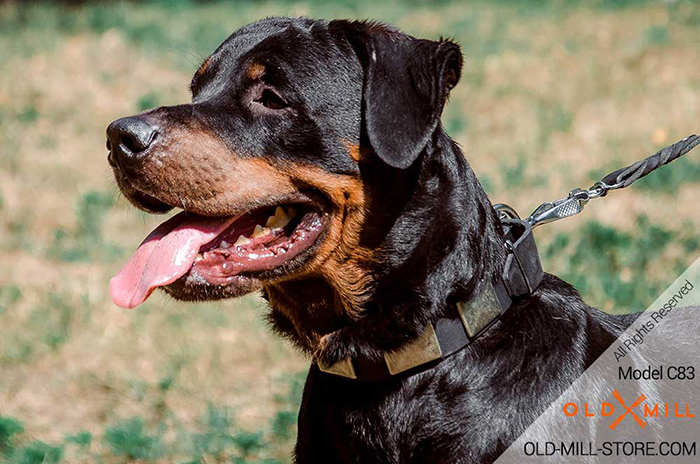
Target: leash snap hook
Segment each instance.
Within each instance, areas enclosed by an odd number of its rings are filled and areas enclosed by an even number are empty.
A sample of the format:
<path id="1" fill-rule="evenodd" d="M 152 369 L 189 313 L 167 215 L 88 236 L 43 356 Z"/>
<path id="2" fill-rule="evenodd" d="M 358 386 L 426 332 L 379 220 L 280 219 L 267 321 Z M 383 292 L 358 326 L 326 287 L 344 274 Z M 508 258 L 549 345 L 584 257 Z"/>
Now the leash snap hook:
<path id="1" fill-rule="evenodd" d="M 588 192 L 591 199 L 605 196 L 611 187 L 601 181 L 597 181 L 589 188 Z"/>
<path id="2" fill-rule="evenodd" d="M 554 202 L 546 202 L 541 204 L 526 220 L 534 230 L 537 225 L 545 224 L 569 217 L 580 213 L 591 197 L 588 191 L 577 188 L 571 191 L 568 196 Z"/>
<path id="3" fill-rule="evenodd" d="M 608 191 L 618 189 L 623 187 L 623 184 L 621 183 L 610 185 L 602 181 L 597 181 L 587 190 L 591 199 L 606 196 Z"/>
<path id="4" fill-rule="evenodd" d="M 533 213 L 525 220 L 534 228 L 539 225 L 545 224 L 569 217 L 580 213 L 588 202 L 592 199 L 606 196 L 609 191 L 624 188 L 662 166 L 686 154 L 700 143 L 700 137 L 692 135 L 673 145 L 663 148 L 653 155 L 624 168 L 611 172 L 600 181 L 596 182 L 587 190 L 577 188 L 570 191 L 568 196 L 554 202 L 546 202 L 537 207 Z"/>
<path id="5" fill-rule="evenodd" d="M 585 206 L 592 197 L 590 190 L 584 190 L 580 188 L 576 188 L 571 190 L 568 195 L 567 199 L 575 199 L 581 202 L 581 207 Z"/>

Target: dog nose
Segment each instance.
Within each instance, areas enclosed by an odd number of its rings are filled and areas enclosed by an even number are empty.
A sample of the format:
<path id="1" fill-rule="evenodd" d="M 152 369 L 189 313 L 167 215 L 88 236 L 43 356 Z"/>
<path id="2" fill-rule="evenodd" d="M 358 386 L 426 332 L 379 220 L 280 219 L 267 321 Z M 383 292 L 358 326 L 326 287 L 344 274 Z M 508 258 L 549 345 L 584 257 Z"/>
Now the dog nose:
<path id="1" fill-rule="evenodd" d="M 116 120 L 107 127 L 107 148 L 110 152 L 108 157 L 110 164 L 123 166 L 135 160 L 138 156 L 148 149 L 155 139 L 158 133 L 157 129 L 147 123 L 141 119 L 134 117 L 127 117 Z"/>

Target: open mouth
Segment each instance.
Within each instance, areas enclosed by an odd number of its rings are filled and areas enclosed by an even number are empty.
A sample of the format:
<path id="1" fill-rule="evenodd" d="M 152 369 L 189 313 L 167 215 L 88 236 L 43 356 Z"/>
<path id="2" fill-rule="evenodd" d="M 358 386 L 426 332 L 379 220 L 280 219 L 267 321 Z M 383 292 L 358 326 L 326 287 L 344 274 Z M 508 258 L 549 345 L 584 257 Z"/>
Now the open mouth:
<path id="1" fill-rule="evenodd" d="M 167 286 L 181 279 L 203 285 L 220 287 L 234 285 L 242 276 L 251 275 L 259 276 L 271 271 L 290 266 L 294 262 L 307 259 L 309 254 L 303 252 L 311 249 L 325 228 L 326 216 L 316 204 L 311 202 L 303 202 L 261 207 L 238 216 L 220 217 L 203 216 L 182 212 L 157 227 L 144 241 L 121 271 L 110 282 L 110 293 L 115 304 L 125 308 L 133 308 L 144 302 L 155 288 Z"/>

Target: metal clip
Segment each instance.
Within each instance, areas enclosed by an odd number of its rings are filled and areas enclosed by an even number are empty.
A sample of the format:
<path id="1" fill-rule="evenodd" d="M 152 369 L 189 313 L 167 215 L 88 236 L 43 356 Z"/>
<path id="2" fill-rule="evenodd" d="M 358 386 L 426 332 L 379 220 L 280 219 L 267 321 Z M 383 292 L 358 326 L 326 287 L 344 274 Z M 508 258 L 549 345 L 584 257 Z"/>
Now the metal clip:
<path id="1" fill-rule="evenodd" d="M 624 185 L 621 183 L 610 185 L 600 181 L 595 183 L 587 190 L 576 188 L 570 191 L 566 197 L 553 202 L 546 202 L 539 205 L 530 216 L 525 219 L 533 229 L 537 226 L 549 223 L 579 214 L 587 203 L 592 199 L 605 196 L 609 190 L 620 188 Z M 495 204 L 494 207 L 501 219 L 520 219 L 518 214 L 511 206 L 504 204 Z"/>
<path id="2" fill-rule="evenodd" d="M 568 196 L 554 202 L 546 202 L 541 204 L 526 220 L 532 228 L 542 224 L 546 224 L 578 214 L 581 212 L 590 199 L 600 195 L 597 189 L 592 196 L 591 191 L 577 188 L 569 192 Z"/>

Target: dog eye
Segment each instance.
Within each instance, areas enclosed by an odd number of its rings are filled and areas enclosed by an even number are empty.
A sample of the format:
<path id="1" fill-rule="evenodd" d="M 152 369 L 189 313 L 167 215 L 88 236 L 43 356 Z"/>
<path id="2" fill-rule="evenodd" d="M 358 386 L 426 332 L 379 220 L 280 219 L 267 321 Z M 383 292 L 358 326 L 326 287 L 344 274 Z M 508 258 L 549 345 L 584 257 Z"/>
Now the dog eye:
<path id="1" fill-rule="evenodd" d="M 264 89 L 260 96 L 256 99 L 254 101 L 261 104 L 267 108 L 275 110 L 280 110 L 288 107 L 287 103 L 276 93 L 270 89 Z"/>

